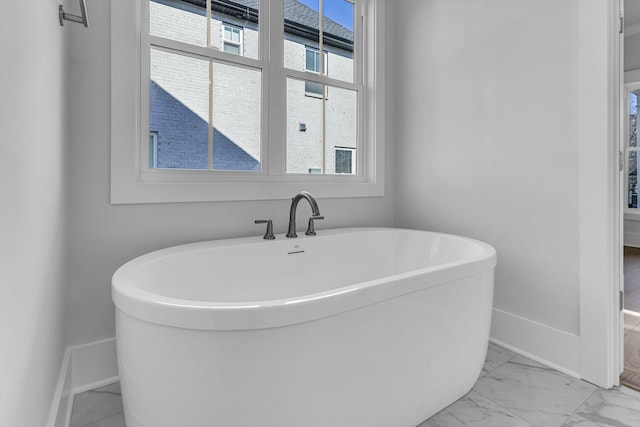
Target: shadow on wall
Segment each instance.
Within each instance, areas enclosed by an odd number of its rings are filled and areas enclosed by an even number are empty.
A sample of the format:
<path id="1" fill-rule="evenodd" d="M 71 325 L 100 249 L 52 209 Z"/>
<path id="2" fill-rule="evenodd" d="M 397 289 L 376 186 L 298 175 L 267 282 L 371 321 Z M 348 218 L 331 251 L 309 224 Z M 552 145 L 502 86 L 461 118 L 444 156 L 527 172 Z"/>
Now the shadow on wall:
<path id="1" fill-rule="evenodd" d="M 203 169 L 208 169 L 208 123 L 157 84 L 152 81 L 150 91 L 150 131 L 157 136 L 156 147 L 156 168 Z M 213 132 L 213 162 L 215 170 L 231 170 L 254 171 L 260 170 L 260 162 L 254 158 L 221 132 L 214 127 Z"/>

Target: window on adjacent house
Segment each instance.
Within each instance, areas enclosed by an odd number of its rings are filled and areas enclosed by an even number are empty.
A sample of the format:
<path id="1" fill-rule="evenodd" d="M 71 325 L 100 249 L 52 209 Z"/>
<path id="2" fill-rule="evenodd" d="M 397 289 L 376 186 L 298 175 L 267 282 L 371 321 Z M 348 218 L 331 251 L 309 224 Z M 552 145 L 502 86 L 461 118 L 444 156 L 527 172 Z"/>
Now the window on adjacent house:
<path id="1" fill-rule="evenodd" d="M 242 44 L 243 32 L 241 27 L 239 27 L 227 24 L 223 24 L 223 48 L 224 52 L 226 52 L 238 55 L 242 55 Z"/>
<path id="2" fill-rule="evenodd" d="M 149 146 L 149 168 L 157 168 L 157 159 L 158 149 L 157 145 L 158 139 L 158 133 L 154 131 L 150 131 L 149 139 L 150 137 Z"/>
<path id="3" fill-rule="evenodd" d="M 634 84 L 627 85 L 626 97 L 627 103 L 627 120 L 626 124 L 627 134 L 627 139 L 626 150 L 627 156 L 626 169 L 627 207 L 630 209 L 638 209 L 638 168 L 640 159 L 639 152 L 637 129 L 638 121 L 638 110 L 640 106 L 640 83 Z"/>
<path id="4" fill-rule="evenodd" d="M 323 53 L 324 62 L 320 60 L 320 50 L 310 47 L 306 47 L 305 62 L 305 71 L 318 74 L 326 74 L 328 70 L 327 53 L 325 50 Z M 322 97 L 324 88 L 322 84 L 305 80 L 305 93 L 311 96 Z"/>
<path id="5" fill-rule="evenodd" d="M 384 21 L 376 15 L 381 0 L 291 0 L 272 1 L 250 0 L 135 0 L 140 4 L 141 44 L 119 42 L 128 38 L 125 31 L 112 31 L 113 95 L 141 100 L 140 115 L 133 118 L 140 133 L 136 148 L 130 149 L 114 134 L 112 171 L 113 195 L 119 192 L 128 194 L 120 200 L 131 200 L 143 193 L 145 201 L 220 200 L 275 197 L 290 188 L 325 189 L 336 196 L 379 194 L 383 186 L 376 178 L 377 170 L 383 163 L 374 144 L 381 139 L 380 122 L 373 119 L 383 106 L 364 108 L 365 91 L 370 104 L 376 104 L 376 74 L 373 69 L 382 63 L 374 53 L 382 49 L 382 41 L 376 46 L 376 27 Z M 124 53 L 137 51 L 141 76 L 140 95 L 129 94 L 119 71 L 133 56 Z M 122 22 L 127 12 L 137 13 L 135 7 L 116 2 L 112 7 L 112 22 Z M 112 128 L 119 132 L 121 122 L 128 125 L 129 119 L 115 111 Z M 322 182 L 343 182 L 338 191 L 325 188 Z M 127 154 L 140 160 L 133 170 L 128 166 Z M 372 20 L 367 35 L 363 30 L 366 17 Z M 119 175 L 123 169 L 135 172 L 122 179 Z M 203 191 L 205 187 L 219 189 L 213 193 Z M 326 175 L 337 175 L 333 181 L 326 181 Z M 153 186 L 136 186 L 145 182 L 154 182 Z M 264 12 L 269 19 L 259 19 Z"/>
<path id="6" fill-rule="evenodd" d="M 355 173 L 356 169 L 356 158 L 355 154 L 356 150 L 354 148 L 342 147 L 335 147 L 335 174 L 351 174 Z"/>

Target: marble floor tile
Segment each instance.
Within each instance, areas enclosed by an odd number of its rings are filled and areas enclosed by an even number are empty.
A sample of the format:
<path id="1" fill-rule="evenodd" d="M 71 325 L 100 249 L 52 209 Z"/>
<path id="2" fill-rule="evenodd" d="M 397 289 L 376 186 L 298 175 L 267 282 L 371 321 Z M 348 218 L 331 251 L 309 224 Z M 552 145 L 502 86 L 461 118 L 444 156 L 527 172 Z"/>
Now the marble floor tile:
<path id="1" fill-rule="evenodd" d="M 640 388 L 640 328 L 637 327 L 624 334 L 624 371 L 621 377 L 622 383 L 636 389 Z M 625 316 L 625 330 L 626 328 L 626 314 Z"/>
<path id="2" fill-rule="evenodd" d="M 95 424 L 117 416 L 122 413 L 122 402 L 120 390 L 120 383 L 115 383 L 110 385 L 102 387 L 83 393 L 78 394 L 74 396 L 73 408 L 70 423 L 70 427 L 92 427 L 115 426 L 118 424 Z"/>
<path id="3" fill-rule="evenodd" d="M 598 389 L 578 409 L 573 416 L 562 425 L 562 427 L 571 427 L 575 426 L 586 427 L 606 427 L 610 426 L 625 427 L 635 427 L 640 426 L 640 401 L 638 398 L 622 392 L 618 390 L 606 390 Z"/>
<path id="4" fill-rule="evenodd" d="M 559 426 L 574 413 L 577 408 L 598 388 L 594 385 L 570 377 L 522 356 L 518 355 L 492 372 L 480 378 L 473 389 L 495 403 L 536 426 L 553 427 Z"/>
<path id="5" fill-rule="evenodd" d="M 624 314 L 624 331 L 625 335 L 627 334 L 637 327 L 640 326 L 640 314 L 636 314 L 635 312 L 631 312 L 625 311 Z"/>
<path id="6" fill-rule="evenodd" d="M 126 427 L 123 411 L 119 413 L 114 415 L 95 422 L 88 425 L 85 427 Z"/>
<path id="7" fill-rule="evenodd" d="M 489 343 L 486 357 L 484 365 L 482 369 L 481 375 L 485 375 L 489 373 L 513 358 L 516 356 L 516 353 L 497 345 L 493 343 Z M 640 325 L 640 316 L 638 319 Z"/>
<path id="8" fill-rule="evenodd" d="M 418 427 L 456 427 L 460 426 L 481 427 L 532 427 L 532 424 L 513 414 L 489 400 L 475 391 L 472 391 L 465 396 L 435 415 L 419 425 Z"/>

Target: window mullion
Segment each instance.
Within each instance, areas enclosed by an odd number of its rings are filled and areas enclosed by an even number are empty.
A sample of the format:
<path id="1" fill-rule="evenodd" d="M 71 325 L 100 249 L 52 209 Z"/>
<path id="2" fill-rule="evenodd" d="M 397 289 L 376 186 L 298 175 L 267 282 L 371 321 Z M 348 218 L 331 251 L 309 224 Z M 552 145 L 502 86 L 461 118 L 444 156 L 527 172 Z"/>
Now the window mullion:
<path id="1" fill-rule="evenodd" d="M 268 154 L 268 175 L 284 175 L 286 160 L 286 78 L 284 70 L 284 5 L 282 1 L 270 1 L 268 15 L 269 34 L 265 34 L 268 42 L 267 61 L 267 76 L 265 76 L 266 87 L 263 93 L 266 101 L 264 112 L 268 126 L 267 136 Z"/>

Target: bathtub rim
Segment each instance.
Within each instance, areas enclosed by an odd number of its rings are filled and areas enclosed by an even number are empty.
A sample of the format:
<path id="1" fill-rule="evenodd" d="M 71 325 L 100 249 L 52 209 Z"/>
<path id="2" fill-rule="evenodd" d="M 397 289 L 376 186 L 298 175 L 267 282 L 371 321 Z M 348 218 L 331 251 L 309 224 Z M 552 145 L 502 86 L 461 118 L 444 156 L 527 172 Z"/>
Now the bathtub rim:
<path id="1" fill-rule="evenodd" d="M 129 315 L 148 322 L 168 326 L 200 330 L 246 330 L 278 327 L 302 323 L 348 311 L 473 275 L 493 271 L 497 261 L 496 251 L 491 245 L 475 239 L 453 234 L 413 229 L 386 227 L 351 227 L 322 230 L 322 236 L 373 231 L 397 231 L 429 234 L 467 241 L 482 247 L 481 254 L 471 257 L 383 277 L 308 295 L 259 301 L 228 302 L 187 300 L 154 293 L 136 285 L 126 275 L 145 263 L 187 250 L 195 250 L 213 247 L 272 243 L 257 236 L 203 241 L 172 246 L 147 253 L 131 260 L 117 269 L 112 278 L 112 299 L 117 309 Z M 417 279 L 425 274 L 430 277 L 428 285 Z M 284 240 L 284 234 L 277 234 L 277 238 Z M 303 239 L 315 238 L 304 235 Z"/>

